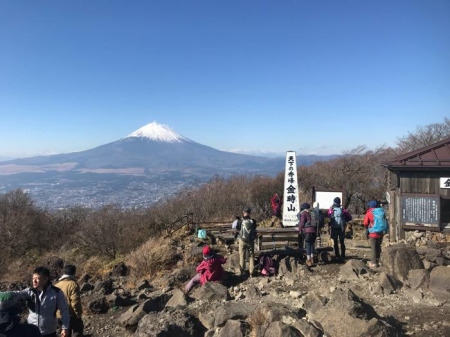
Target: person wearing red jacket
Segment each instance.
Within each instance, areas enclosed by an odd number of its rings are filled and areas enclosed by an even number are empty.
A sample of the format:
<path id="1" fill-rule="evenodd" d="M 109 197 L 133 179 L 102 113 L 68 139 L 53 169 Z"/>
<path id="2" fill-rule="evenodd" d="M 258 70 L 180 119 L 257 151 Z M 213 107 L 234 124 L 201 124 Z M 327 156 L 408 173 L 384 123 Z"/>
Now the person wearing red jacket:
<path id="1" fill-rule="evenodd" d="M 379 264 L 381 252 L 381 246 L 384 234 L 375 232 L 373 233 L 369 233 L 369 228 L 372 228 L 374 225 L 374 216 L 372 212 L 375 208 L 379 207 L 377 201 L 373 200 L 368 203 L 369 208 L 366 212 L 364 219 L 364 225 L 366 229 L 366 234 L 368 238 L 370 243 L 372 256 L 371 260 L 368 264 L 370 268 L 376 268 Z"/>
<path id="2" fill-rule="evenodd" d="M 274 227 L 276 223 L 278 228 L 279 224 L 281 227 L 280 219 L 281 221 L 281 200 L 277 193 L 271 198 L 272 216 L 271 223 L 271 227 Z"/>
<path id="3" fill-rule="evenodd" d="M 199 283 L 202 285 L 210 281 L 220 281 L 224 278 L 225 272 L 222 266 L 222 264 L 226 263 L 226 259 L 220 255 L 215 253 L 209 246 L 205 246 L 203 250 L 203 260 L 201 264 L 196 268 L 197 273 L 188 283 L 185 288 L 185 292 L 189 292 L 195 284 Z"/>

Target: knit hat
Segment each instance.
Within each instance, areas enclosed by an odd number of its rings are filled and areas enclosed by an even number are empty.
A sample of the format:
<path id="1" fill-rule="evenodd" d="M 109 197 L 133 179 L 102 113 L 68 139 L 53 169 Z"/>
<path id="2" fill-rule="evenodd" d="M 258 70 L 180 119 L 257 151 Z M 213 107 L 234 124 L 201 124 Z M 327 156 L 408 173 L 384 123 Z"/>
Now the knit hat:
<path id="1" fill-rule="evenodd" d="M 243 212 L 247 213 L 251 213 L 251 208 L 248 207 L 244 209 Z"/>
<path id="2" fill-rule="evenodd" d="M 213 251 L 212 250 L 209 246 L 205 246 L 203 249 L 203 256 L 205 257 L 209 257 L 213 255 Z"/>
<path id="3" fill-rule="evenodd" d="M 310 208 L 310 204 L 306 203 L 304 203 L 301 205 L 301 209 L 309 209 Z"/>
<path id="4" fill-rule="evenodd" d="M 341 203 L 341 199 L 339 197 L 335 197 L 333 201 L 335 205 L 340 205 Z"/>
<path id="5" fill-rule="evenodd" d="M 369 208 L 377 208 L 378 204 L 379 203 L 375 200 L 371 200 L 368 204 Z"/>
<path id="6" fill-rule="evenodd" d="M 17 301 L 13 294 L 10 292 L 3 292 L 5 293 L 0 293 L 0 311 L 2 312 L 15 310 Z"/>

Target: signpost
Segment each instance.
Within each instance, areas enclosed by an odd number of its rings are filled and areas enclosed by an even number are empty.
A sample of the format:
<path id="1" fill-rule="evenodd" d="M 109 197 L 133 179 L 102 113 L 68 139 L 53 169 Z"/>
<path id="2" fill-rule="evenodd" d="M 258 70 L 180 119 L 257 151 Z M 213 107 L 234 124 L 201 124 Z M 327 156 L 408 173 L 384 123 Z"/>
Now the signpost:
<path id="1" fill-rule="evenodd" d="M 296 155 L 295 151 L 288 151 L 286 155 L 285 180 L 284 184 L 283 221 L 283 225 L 286 227 L 290 227 L 298 225 L 298 220 L 297 215 L 300 211 L 299 201 L 298 186 L 297 168 L 296 161 Z"/>
<path id="2" fill-rule="evenodd" d="M 313 200 L 314 202 L 318 202 L 319 204 L 319 208 L 323 210 L 323 209 L 327 209 L 332 206 L 335 198 L 338 197 L 343 201 L 343 192 L 341 191 L 319 190 L 314 189 Z"/>
<path id="3" fill-rule="evenodd" d="M 416 226 L 435 227 L 439 228 L 440 224 L 440 195 L 418 194 L 403 194 L 401 198 L 401 216 L 403 225 L 410 226 Z"/>
<path id="4" fill-rule="evenodd" d="M 440 180 L 440 188 L 446 188 L 446 189 L 450 188 L 450 177 L 441 177 Z"/>

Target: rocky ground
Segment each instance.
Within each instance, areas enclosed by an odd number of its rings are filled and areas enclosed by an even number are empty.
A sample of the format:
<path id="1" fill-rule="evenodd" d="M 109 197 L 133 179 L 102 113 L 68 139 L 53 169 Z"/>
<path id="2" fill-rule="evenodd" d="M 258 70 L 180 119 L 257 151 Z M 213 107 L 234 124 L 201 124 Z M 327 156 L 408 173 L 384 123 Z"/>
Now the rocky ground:
<path id="1" fill-rule="evenodd" d="M 162 278 L 141 281 L 134 285 L 130 285 L 127 266 L 120 264 L 108 275 L 102 279 L 94 280 L 85 275 L 81 281 L 83 294 L 82 299 L 87 313 L 84 318 L 87 336 L 119 337 L 124 336 L 188 336 L 227 337 L 252 336 L 258 337 L 293 336 L 450 336 L 450 245 L 432 240 L 423 240 L 424 235 L 419 233 L 407 242 L 383 247 L 382 266 L 373 270 L 368 268 L 366 262 L 370 255 L 370 249 L 360 230 L 356 230 L 354 239 L 346 241 L 348 249 L 348 259 L 341 263 L 318 263 L 310 268 L 305 267 L 302 256 L 290 256 L 282 252 L 274 256 L 278 265 L 277 276 L 266 277 L 240 278 L 235 273 L 238 268 L 238 252 L 232 248 L 230 253 L 223 247 L 215 246 L 229 258 L 226 265 L 229 276 L 223 285 L 212 282 L 197 288 L 187 295 L 182 292 L 183 285 L 195 272 L 195 265 L 180 265 Z M 197 242 L 187 242 L 183 249 L 186 254 L 199 254 L 201 248 Z"/>

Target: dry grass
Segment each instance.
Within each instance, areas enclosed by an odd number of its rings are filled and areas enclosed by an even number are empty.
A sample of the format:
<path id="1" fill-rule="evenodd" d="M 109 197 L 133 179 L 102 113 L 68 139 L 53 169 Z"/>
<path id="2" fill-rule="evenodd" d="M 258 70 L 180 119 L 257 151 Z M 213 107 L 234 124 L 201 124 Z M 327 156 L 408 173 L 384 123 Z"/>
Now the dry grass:
<path id="1" fill-rule="evenodd" d="M 180 258 L 177 252 L 177 247 L 174 240 L 166 240 L 161 242 L 160 238 L 151 238 L 140 247 L 131 253 L 126 260 L 126 265 L 129 266 L 134 277 L 139 278 L 147 278 L 154 277 L 159 272 L 170 269 L 175 265 Z"/>
<path id="2" fill-rule="evenodd" d="M 264 330 L 268 328 L 269 323 L 267 318 L 264 312 L 264 310 L 260 309 L 258 309 L 258 310 L 248 317 L 247 321 L 250 325 L 252 329 L 251 335 L 252 337 L 256 337 L 264 335 Z"/>

